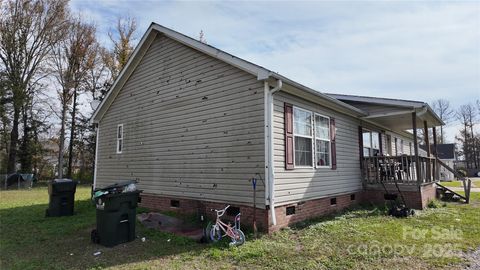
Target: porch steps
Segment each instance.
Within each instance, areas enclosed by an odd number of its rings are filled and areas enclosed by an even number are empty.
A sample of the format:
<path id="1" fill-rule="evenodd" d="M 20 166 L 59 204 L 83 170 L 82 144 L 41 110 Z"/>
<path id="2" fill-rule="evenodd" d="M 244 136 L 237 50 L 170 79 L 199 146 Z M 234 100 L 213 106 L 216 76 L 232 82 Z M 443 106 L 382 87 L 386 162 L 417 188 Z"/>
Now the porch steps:
<path id="1" fill-rule="evenodd" d="M 437 157 L 436 160 L 438 163 L 449 171 L 453 173 L 455 177 L 463 182 L 463 186 L 465 194 L 465 196 L 463 196 L 442 185 L 437 182 L 436 184 L 440 187 L 441 191 L 445 192 L 445 194 L 453 194 L 459 197 L 464 200 L 467 204 L 469 203 L 471 187 L 471 181 L 468 177 L 464 177 L 458 174 L 458 172 L 453 169 L 446 164 Z M 446 195 L 449 196 L 451 195 Z"/>
<path id="2" fill-rule="evenodd" d="M 458 193 L 454 191 L 449 188 L 444 186 L 441 184 L 437 182 L 436 184 L 438 189 L 443 197 L 447 198 L 452 199 L 456 196 L 461 199 L 465 201 L 464 202 L 468 204 L 469 202 L 470 188 L 466 188 L 465 196 Z"/>

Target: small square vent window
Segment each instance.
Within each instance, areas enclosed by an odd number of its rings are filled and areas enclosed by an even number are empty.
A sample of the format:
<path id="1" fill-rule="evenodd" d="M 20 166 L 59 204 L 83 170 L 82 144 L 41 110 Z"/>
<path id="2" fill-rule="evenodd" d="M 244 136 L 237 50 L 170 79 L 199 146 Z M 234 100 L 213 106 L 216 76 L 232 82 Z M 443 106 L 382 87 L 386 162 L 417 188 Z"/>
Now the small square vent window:
<path id="1" fill-rule="evenodd" d="M 331 206 L 332 205 L 336 205 L 337 203 L 337 199 L 335 198 L 331 198 L 330 201 Z"/>
<path id="2" fill-rule="evenodd" d="M 288 206 L 290 207 L 286 207 L 286 214 L 287 216 L 295 214 L 295 206 Z"/>
<path id="3" fill-rule="evenodd" d="M 170 207 L 174 207 L 176 208 L 180 207 L 180 202 L 177 200 L 171 200 L 170 204 L 172 206 Z"/>
<path id="4" fill-rule="evenodd" d="M 230 216 L 235 216 L 240 213 L 240 208 L 238 207 L 232 207 L 232 206 L 228 208 L 226 212 L 227 215 Z"/>
<path id="5" fill-rule="evenodd" d="M 357 198 L 355 198 L 355 194 L 351 194 L 350 197 L 351 201 L 353 201 Z"/>

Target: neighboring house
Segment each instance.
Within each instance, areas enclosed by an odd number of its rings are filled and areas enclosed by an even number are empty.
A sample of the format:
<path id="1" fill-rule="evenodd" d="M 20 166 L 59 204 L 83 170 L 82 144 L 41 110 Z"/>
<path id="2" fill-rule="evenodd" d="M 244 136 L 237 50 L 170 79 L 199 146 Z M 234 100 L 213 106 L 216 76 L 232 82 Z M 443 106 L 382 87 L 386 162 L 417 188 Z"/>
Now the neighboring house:
<path id="1" fill-rule="evenodd" d="M 307 218 L 332 212 L 363 201 L 382 202 L 384 192 L 380 182 L 384 180 L 388 189 L 393 190 L 392 180 L 397 179 L 411 207 L 422 208 L 436 194 L 433 183 L 437 179 L 432 170 L 434 158 L 420 155 L 414 134 L 408 132 L 412 127 L 423 128 L 427 131 L 444 124 L 425 102 L 329 94 L 318 92 L 285 77 L 159 25 L 152 24 L 142 39 L 125 67 L 92 118 L 92 122 L 97 124 L 97 156 L 94 186 L 98 188 L 126 179 L 137 179 L 139 188 L 143 190 L 142 205 L 151 209 L 181 211 L 187 213 L 209 214 L 211 208 L 219 208 L 231 203 L 232 209 L 241 211 L 246 223 L 253 220 L 253 194 L 251 178 L 258 179 L 256 197 L 257 221 L 264 230 L 271 231 Z"/>
<path id="2" fill-rule="evenodd" d="M 443 162 L 451 168 L 454 168 L 456 159 L 455 148 L 455 144 L 453 143 L 451 144 L 438 144 L 436 149 L 437 157 Z M 443 167 L 439 167 L 440 171 L 439 174 L 439 180 L 444 181 L 448 181 L 455 180 L 455 178 L 454 174 L 450 171 Z M 427 149 L 425 145 L 423 145 L 419 146 L 423 149 Z"/>

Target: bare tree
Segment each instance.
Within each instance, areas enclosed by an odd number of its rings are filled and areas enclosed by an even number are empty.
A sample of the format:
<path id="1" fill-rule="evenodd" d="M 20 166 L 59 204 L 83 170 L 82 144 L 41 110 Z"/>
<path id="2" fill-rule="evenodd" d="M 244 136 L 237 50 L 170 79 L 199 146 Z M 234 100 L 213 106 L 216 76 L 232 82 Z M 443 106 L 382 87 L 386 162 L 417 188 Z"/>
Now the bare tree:
<path id="1" fill-rule="evenodd" d="M 449 101 L 444 99 L 438 99 L 434 101 L 433 100 L 432 107 L 435 112 L 444 123 L 447 124 L 451 121 L 454 116 L 454 112 L 451 106 Z M 439 143 L 441 144 L 445 143 L 445 138 L 443 130 L 443 126 L 440 126 Z"/>
<path id="2" fill-rule="evenodd" d="M 133 51 L 135 46 L 137 26 L 136 19 L 131 17 L 118 17 L 117 20 L 116 28 L 108 33 L 111 41 L 113 45 L 113 49 L 109 50 L 104 48 L 102 52 L 103 60 L 105 64 L 109 70 L 111 75 L 111 83 L 115 80 L 119 74 L 121 70 L 126 64 L 129 58 Z"/>
<path id="3" fill-rule="evenodd" d="M 65 19 L 67 15 L 67 0 L 10 0 L 0 2 L 0 58 L 2 66 L 0 67 L 6 75 L 8 85 L 7 89 L 12 92 L 12 104 L 13 112 L 12 125 L 10 135 L 8 157 L 7 171 L 11 172 L 15 171 L 17 154 L 17 147 L 19 135 L 19 122 L 23 107 L 27 96 L 28 86 L 39 74 L 43 65 L 43 61 L 49 54 L 53 44 L 57 43 L 63 36 L 63 31 L 65 27 Z"/>
<path id="4" fill-rule="evenodd" d="M 96 51 L 95 27 L 91 25 L 83 23 L 77 19 L 72 19 L 65 39 L 60 42 L 55 46 L 54 53 L 54 68 L 56 72 L 56 78 L 59 85 L 59 89 L 58 94 L 61 105 L 61 109 L 60 117 L 61 123 L 59 143 L 58 176 L 59 178 L 63 177 L 63 164 L 66 122 L 70 104 L 72 103 L 71 128 L 70 134 L 71 136 L 70 142 L 73 143 L 73 138 L 75 131 L 75 117 L 78 92 L 90 71 L 93 67 Z M 71 169 L 73 145 L 69 146 L 70 151 L 67 176 L 71 177 Z"/>
<path id="5" fill-rule="evenodd" d="M 479 168 L 479 152 L 477 148 L 476 137 L 474 130 L 474 126 L 476 122 L 477 113 L 474 106 L 471 104 L 467 104 L 460 106 L 456 114 L 457 118 L 460 122 L 464 128 L 460 132 L 460 136 L 457 136 L 457 140 L 459 140 L 462 144 L 462 150 L 461 152 L 464 156 L 467 168 Z"/>

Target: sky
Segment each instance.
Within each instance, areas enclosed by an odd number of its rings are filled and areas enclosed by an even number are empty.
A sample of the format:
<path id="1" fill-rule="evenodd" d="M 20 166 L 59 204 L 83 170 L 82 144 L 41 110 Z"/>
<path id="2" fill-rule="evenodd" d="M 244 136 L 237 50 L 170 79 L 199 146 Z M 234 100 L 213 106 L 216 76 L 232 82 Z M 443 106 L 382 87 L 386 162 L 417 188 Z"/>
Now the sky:
<path id="1" fill-rule="evenodd" d="M 480 99 L 480 1 L 453 2 L 427 1 L 267 1 L 107 1 L 71 0 L 72 11 L 78 12 L 86 19 L 96 22 L 101 42 L 109 47 L 107 32 L 113 28 L 117 17 L 127 15 L 137 18 L 140 39 L 152 21 L 195 38 L 203 31 L 208 44 L 279 73 L 300 83 L 322 92 L 409 99 L 430 102 L 439 98 L 447 99 L 455 107 Z M 447 128 L 447 140 L 452 143 L 459 123 L 451 122 Z"/>

